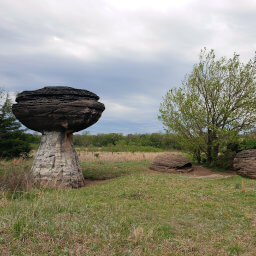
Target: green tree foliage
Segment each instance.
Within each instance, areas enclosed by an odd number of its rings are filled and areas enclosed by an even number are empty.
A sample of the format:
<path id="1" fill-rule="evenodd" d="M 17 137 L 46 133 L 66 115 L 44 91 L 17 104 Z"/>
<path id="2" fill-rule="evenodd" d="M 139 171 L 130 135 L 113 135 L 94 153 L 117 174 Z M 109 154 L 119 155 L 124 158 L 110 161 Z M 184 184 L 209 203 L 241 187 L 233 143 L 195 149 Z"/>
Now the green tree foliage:
<path id="1" fill-rule="evenodd" d="M 206 156 L 207 162 L 210 164 L 217 160 L 220 149 L 225 147 L 230 143 L 236 142 L 239 133 L 250 130 L 255 127 L 256 119 L 256 57 L 245 64 L 241 63 L 238 54 L 234 53 L 233 57 L 228 59 L 224 57 L 217 59 L 213 50 L 207 51 L 205 47 L 200 54 L 199 63 L 194 66 L 192 72 L 186 77 L 181 87 L 169 90 L 165 96 L 160 106 L 160 113 L 159 118 L 167 131 L 175 133 L 179 138 L 182 145 L 192 152 L 200 163 L 202 156 Z"/>
<path id="2" fill-rule="evenodd" d="M 4 102 L 0 108 L 0 158 L 10 158 L 23 156 L 27 156 L 27 155 L 31 149 L 29 142 L 29 135 L 25 134 L 24 130 L 20 129 L 21 125 L 16 119 L 11 110 L 12 103 L 7 93 L 5 97 L 3 91 L 1 94 L 1 98 Z"/>

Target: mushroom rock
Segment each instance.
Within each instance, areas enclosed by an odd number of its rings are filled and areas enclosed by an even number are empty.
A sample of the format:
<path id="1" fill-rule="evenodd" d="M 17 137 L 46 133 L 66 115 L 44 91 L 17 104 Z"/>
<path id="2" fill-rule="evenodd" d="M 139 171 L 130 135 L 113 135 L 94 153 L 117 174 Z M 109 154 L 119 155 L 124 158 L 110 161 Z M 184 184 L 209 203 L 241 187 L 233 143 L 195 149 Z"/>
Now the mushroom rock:
<path id="1" fill-rule="evenodd" d="M 45 87 L 41 89 L 33 91 L 25 91 L 19 94 L 16 99 L 17 104 L 14 104 L 12 108 L 14 114 L 20 122 L 30 129 L 43 133 L 40 145 L 33 164 L 31 172 L 34 179 L 42 185 L 48 187 L 77 188 L 83 186 L 85 181 L 84 180 L 78 158 L 73 145 L 73 132 L 77 132 L 86 128 L 97 122 L 105 108 L 103 103 L 98 102 L 99 97 L 95 94 L 86 90 L 76 89 L 64 86 L 58 86 L 54 87 Z"/>
<path id="2" fill-rule="evenodd" d="M 256 179 L 256 149 L 252 149 L 248 150 L 245 150 L 238 153 L 236 155 L 233 161 L 233 166 L 235 171 L 237 171 L 237 174 L 247 177 Z"/>
<path id="3" fill-rule="evenodd" d="M 170 152 L 166 153 L 160 154 L 156 156 L 151 164 L 151 169 L 158 171 L 162 171 L 170 173 L 186 173 L 192 171 L 193 169 L 191 162 L 188 158 L 184 156 L 180 153 L 174 152 Z"/>

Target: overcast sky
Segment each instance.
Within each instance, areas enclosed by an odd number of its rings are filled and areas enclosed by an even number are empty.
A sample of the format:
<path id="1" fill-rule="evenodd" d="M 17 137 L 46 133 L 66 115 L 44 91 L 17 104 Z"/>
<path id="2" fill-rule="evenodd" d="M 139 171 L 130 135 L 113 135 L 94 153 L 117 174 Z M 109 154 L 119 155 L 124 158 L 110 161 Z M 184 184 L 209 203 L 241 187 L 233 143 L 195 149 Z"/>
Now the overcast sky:
<path id="1" fill-rule="evenodd" d="M 185 74 L 191 72 L 193 64 L 197 62 L 200 50 L 204 47 L 215 49 L 218 56 L 225 56 L 229 57 L 235 52 L 239 53 L 243 62 L 253 57 L 256 46 L 256 0 L 172 0 L 38 0 L 0 0 L 0 86 L 11 92 L 38 89 L 45 86 L 65 85 L 77 88 L 86 89 L 98 94 L 105 105 L 106 109 L 98 123 L 88 129 L 92 133 L 147 133 L 163 131 L 161 123 L 157 119 L 158 109 L 163 96 L 170 88 L 180 86 Z"/>

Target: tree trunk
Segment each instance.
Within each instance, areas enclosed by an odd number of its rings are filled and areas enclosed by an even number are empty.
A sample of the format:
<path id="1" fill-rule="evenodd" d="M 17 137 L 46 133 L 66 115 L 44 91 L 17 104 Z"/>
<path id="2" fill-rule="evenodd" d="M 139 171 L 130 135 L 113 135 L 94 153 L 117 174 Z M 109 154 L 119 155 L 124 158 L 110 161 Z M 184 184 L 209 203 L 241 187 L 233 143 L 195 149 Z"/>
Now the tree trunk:
<path id="1" fill-rule="evenodd" d="M 217 144 L 213 147 L 213 157 L 214 161 L 216 161 L 218 157 L 219 147 L 219 143 L 215 143 Z"/>
<path id="2" fill-rule="evenodd" d="M 207 154 L 206 152 L 207 158 L 207 164 L 211 164 L 212 160 L 212 131 L 210 130 L 208 130 L 208 134 L 207 147 Z"/>
<path id="3" fill-rule="evenodd" d="M 196 149 L 194 153 L 198 164 L 202 163 L 201 162 L 201 153 L 200 149 Z"/>
<path id="4" fill-rule="evenodd" d="M 212 153 L 212 160 L 215 161 L 216 161 L 218 157 L 219 147 L 219 143 L 217 139 L 217 135 L 215 130 L 212 135 L 212 142 L 213 146 Z"/>
<path id="5" fill-rule="evenodd" d="M 42 136 L 41 142 L 36 156 L 31 170 L 33 177 L 35 181 L 40 183 L 40 185 L 47 187 L 70 188 L 78 188 L 84 186 L 85 181 L 82 172 L 78 159 L 78 157 L 73 146 L 73 134 L 69 134 L 65 132 L 49 131 L 51 132 L 44 132 Z"/>

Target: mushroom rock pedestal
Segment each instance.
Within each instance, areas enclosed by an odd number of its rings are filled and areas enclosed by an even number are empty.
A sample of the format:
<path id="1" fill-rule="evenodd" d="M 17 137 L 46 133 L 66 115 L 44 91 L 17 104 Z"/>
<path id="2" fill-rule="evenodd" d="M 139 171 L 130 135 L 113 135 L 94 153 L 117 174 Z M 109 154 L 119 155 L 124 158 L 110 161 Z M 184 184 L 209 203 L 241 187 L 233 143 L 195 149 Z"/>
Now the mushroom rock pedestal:
<path id="1" fill-rule="evenodd" d="M 75 89 L 70 87 L 57 87 L 47 87 L 33 91 L 25 91 L 19 94 L 16 99 L 17 104 L 14 104 L 12 109 L 15 116 L 28 128 L 42 133 L 42 139 L 31 170 L 32 175 L 35 181 L 46 187 L 73 188 L 78 188 L 84 185 L 84 180 L 78 158 L 73 145 L 73 133 L 86 128 L 97 122 L 105 108 L 103 103 L 98 102 L 99 96 L 86 90 Z"/>
<path id="2" fill-rule="evenodd" d="M 49 132 L 44 132 L 42 136 L 41 142 L 35 159 L 31 171 L 35 179 L 39 181 L 42 186 L 53 187 L 61 187 L 59 188 L 71 187 L 76 188 L 84 186 L 84 180 L 78 158 L 73 146 L 72 134 L 68 134 L 64 132 L 51 131 Z"/>

